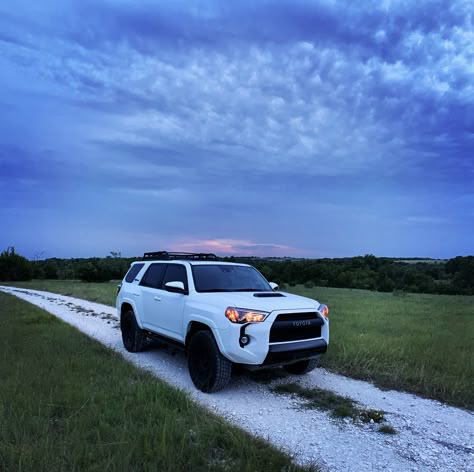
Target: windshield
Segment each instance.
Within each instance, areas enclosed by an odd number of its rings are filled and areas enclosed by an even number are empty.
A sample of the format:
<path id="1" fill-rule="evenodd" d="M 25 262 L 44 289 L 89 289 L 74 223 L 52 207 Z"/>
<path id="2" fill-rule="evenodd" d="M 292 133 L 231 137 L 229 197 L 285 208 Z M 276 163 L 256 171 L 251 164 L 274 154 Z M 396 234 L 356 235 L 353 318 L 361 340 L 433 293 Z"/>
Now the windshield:
<path id="1" fill-rule="evenodd" d="M 195 287 L 197 292 L 224 292 L 247 291 L 272 291 L 271 287 L 261 274 L 255 268 L 248 266 L 207 264 L 205 265 L 193 265 L 192 269 Z"/>

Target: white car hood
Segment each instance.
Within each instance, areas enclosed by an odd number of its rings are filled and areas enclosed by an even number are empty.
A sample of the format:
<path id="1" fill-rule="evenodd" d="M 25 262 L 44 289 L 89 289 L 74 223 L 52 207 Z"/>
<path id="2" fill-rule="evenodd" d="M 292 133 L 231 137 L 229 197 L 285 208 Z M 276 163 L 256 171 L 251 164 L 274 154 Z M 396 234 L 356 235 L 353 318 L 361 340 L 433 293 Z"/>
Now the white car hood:
<path id="1" fill-rule="evenodd" d="M 269 312 L 279 310 L 317 309 L 320 305 L 316 300 L 284 292 L 274 292 L 284 296 L 264 297 L 254 296 L 255 293 L 260 294 L 264 292 L 217 292 L 213 293 L 200 294 L 205 296 L 208 302 L 216 305 L 220 305 L 225 308 L 229 306 Z"/>

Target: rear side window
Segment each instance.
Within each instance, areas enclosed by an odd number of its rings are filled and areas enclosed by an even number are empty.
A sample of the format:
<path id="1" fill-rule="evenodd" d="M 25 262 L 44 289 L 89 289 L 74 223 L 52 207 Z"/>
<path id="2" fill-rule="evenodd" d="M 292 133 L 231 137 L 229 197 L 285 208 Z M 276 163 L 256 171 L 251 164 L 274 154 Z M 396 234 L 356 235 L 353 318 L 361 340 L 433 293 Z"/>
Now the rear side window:
<path id="1" fill-rule="evenodd" d="M 142 268 L 143 268 L 144 264 L 133 264 L 127 273 L 125 279 L 125 281 L 129 283 L 133 282 L 135 278 Z"/>
<path id="2" fill-rule="evenodd" d="M 142 279 L 139 285 L 141 285 L 153 288 L 161 288 L 161 286 L 166 267 L 166 264 L 154 263 L 156 264 L 151 264 Z"/>
<path id="3" fill-rule="evenodd" d="M 185 266 L 178 264 L 169 264 L 166 271 L 162 284 L 164 286 L 167 282 L 176 281 L 180 281 L 184 283 L 185 290 L 188 290 L 188 286 L 187 275 Z"/>

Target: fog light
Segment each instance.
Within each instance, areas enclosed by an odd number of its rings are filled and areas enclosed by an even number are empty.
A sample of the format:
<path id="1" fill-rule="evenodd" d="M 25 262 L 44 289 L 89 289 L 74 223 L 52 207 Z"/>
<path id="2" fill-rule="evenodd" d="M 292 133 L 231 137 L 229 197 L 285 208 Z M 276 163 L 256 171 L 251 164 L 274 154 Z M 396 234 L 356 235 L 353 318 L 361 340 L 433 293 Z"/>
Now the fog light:
<path id="1" fill-rule="evenodd" d="M 242 335 L 244 336 L 241 336 L 240 341 L 241 345 L 245 346 L 246 345 L 250 342 L 250 338 L 246 335 Z"/>

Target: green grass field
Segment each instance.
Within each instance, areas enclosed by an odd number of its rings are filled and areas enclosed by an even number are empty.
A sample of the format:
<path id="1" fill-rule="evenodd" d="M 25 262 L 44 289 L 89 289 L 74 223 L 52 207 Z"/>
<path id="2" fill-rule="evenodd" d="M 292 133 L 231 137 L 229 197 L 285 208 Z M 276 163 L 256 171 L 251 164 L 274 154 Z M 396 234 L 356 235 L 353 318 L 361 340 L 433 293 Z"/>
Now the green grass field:
<path id="1" fill-rule="evenodd" d="M 380 386 L 413 392 L 458 406 L 474 409 L 474 296 L 460 296 L 382 293 L 360 290 L 325 288 L 319 287 L 308 289 L 302 286 L 289 287 L 289 291 L 316 299 L 330 306 L 331 337 L 329 351 L 322 358 L 323 367 L 356 378 L 372 381 Z M 73 281 L 32 281 L 15 285 L 65 294 L 113 305 L 115 300 L 116 283 L 90 284 Z"/>
<path id="2" fill-rule="evenodd" d="M 9 295 L 0 293 L 0 331 L 2 338 L 0 347 L 0 470 L 7 471 L 160 471 L 271 471 L 309 470 L 295 467 L 287 456 L 220 419 L 192 402 L 187 395 L 159 381 L 151 375 L 134 367 L 117 354 L 40 309 Z"/>
<path id="3" fill-rule="evenodd" d="M 308 289 L 299 286 L 291 288 L 294 293 L 318 299 L 330 306 L 330 345 L 328 354 L 322 357 L 322 364 L 329 369 L 356 378 L 372 381 L 382 387 L 409 391 L 455 405 L 474 409 L 474 296 L 458 296 L 411 294 L 398 295 L 360 290 L 325 288 Z"/>

